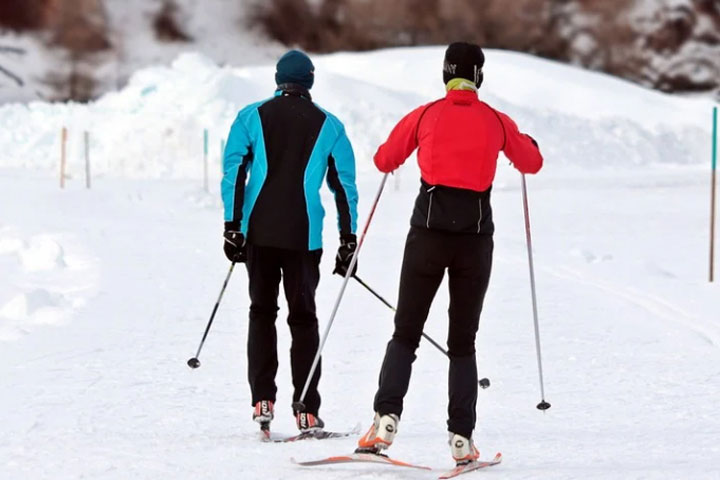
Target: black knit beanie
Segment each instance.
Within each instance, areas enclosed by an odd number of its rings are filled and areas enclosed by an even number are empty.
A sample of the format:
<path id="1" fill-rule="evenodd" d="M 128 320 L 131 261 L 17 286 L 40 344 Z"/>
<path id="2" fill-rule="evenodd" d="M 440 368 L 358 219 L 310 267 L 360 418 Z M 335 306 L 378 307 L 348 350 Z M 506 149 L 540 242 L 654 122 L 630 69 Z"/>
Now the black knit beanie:
<path id="1" fill-rule="evenodd" d="M 308 90 L 312 88 L 314 81 L 314 65 L 308 56 L 303 52 L 296 50 L 290 50 L 277 61 L 275 80 L 277 85 L 292 83 L 300 85 Z"/>
<path id="2" fill-rule="evenodd" d="M 485 58 L 483 51 L 478 45 L 464 42 L 456 42 L 449 45 L 445 53 L 443 72 L 443 79 L 445 84 L 455 78 L 462 78 L 473 82 L 479 88 L 483 80 L 483 74 L 482 69 L 484 64 Z"/>

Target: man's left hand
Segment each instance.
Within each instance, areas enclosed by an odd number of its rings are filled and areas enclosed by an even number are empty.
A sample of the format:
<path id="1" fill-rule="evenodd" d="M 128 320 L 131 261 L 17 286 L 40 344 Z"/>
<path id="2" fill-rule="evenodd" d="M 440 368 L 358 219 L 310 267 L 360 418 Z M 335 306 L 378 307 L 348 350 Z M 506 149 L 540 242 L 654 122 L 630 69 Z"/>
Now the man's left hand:
<path id="1" fill-rule="evenodd" d="M 344 277 L 347 276 L 347 273 L 356 251 L 357 247 L 357 242 L 356 235 L 352 234 L 347 234 L 345 235 L 341 235 L 339 248 L 336 257 L 336 262 L 333 274 L 338 274 Z M 356 261 L 351 276 L 356 274 L 357 269 L 357 263 Z"/>

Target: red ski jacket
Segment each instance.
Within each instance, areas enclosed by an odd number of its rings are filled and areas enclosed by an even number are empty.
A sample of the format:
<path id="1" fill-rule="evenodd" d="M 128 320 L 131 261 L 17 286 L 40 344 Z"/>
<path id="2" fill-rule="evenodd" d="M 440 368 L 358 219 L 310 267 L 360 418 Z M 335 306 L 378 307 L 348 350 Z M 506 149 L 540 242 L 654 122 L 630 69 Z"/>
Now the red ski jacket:
<path id="1" fill-rule="evenodd" d="M 380 146 L 374 157 L 374 162 L 379 170 L 386 173 L 394 170 L 404 163 L 408 156 L 419 146 L 418 159 L 423 181 L 431 185 L 438 185 L 473 190 L 479 192 L 489 189 L 495 177 L 498 155 L 501 150 L 521 173 L 535 173 L 541 169 L 543 159 L 535 142 L 527 135 L 521 134 L 511 118 L 480 101 L 474 91 L 450 90 L 445 98 L 417 108 L 406 116 L 396 125 L 386 142 Z"/>
<path id="2" fill-rule="evenodd" d="M 542 167 L 543 159 L 535 141 L 530 136 L 520 133 L 515 123 L 506 115 L 479 101 L 474 91 L 450 90 L 444 98 L 415 109 L 397 124 L 384 144 L 380 146 L 373 160 L 380 171 L 387 173 L 399 167 L 418 146 L 418 162 L 421 170 L 422 184 L 410 222 L 413 227 L 449 232 L 492 235 L 494 231 L 490 201 L 490 191 L 496 172 L 498 154 L 502 150 L 521 173 L 536 173 Z"/>

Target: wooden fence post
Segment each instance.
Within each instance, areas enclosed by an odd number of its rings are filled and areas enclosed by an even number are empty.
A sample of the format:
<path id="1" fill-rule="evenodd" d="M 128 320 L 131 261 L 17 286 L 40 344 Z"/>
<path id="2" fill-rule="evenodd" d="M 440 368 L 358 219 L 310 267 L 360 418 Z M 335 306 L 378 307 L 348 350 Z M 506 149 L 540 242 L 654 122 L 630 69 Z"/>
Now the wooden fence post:
<path id="1" fill-rule="evenodd" d="M 60 170 L 60 188 L 64 190 L 65 182 L 66 158 L 66 146 L 68 133 L 66 127 L 63 127 L 61 131 L 61 147 Z"/>
<path id="2" fill-rule="evenodd" d="M 204 133 L 203 138 L 204 142 L 203 147 L 204 155 L 203 153 L 204 175 L 204 190 L 209 193 L 208 170 L 208 130 L 204 128 Z"/>
<path id="3" fill-rule="evenodd" d="M 85 130 L 84 135 L 85 161 L 86 186 L 87 190 L 91 188 L 91 178 L 90 167 L 89 144 L 89 132 Z"/>
<path id="4" fill-rule="evenodd" d="M 710 243 L 710 250 L 709 281 L 714 282 L 715 231 L 716 203 L 716 196 L 717 182 L 716 178 L 717 164 L 718 122 L 718 107 L 713 107 L 713 128 L 712 151 L 711 196 Z"/>

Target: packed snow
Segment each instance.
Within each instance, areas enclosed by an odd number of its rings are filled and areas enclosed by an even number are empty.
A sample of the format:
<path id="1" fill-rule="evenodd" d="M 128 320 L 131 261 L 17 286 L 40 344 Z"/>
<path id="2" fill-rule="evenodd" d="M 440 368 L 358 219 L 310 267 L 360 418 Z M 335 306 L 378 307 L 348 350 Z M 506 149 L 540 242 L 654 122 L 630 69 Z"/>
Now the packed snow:
<path id="1" fill-rule="evenodd" d="M 195 351 L 229 266 L 221 249 L 222 211 L 219 193 L 221 143 L 239 107 L 273 94 L 273 65 L 221 67 L 199 54 L 183 54 L 171 65 L 137 71 L 126 88 L 88 105 L 35 103 L 0 106 L 0 475 L 1 479 L 316 478 L 431 479 L 452 465 L 445 428 L 447 361 L 431 344 L 421 343 L 398 436 L 389 453 L 398 458 L 434 467 L 432 472 L 371 465 L 301 468 L 290 462 L 352 451 L 356 438 L 283 444 L 261 444 L 251 413 L 245 358 L 247 287 L 245 271 L 235 271 L 202 353 L 202 368 L 190 371 L 185 362 Z M 480 392 L 475 440 L 484 458 L 503 452 L 503 464 L 471 475 L 521 479 L 713 479 L 720 478 L 720 286 L 707 283 L 711 101 L 663 95 L 615 79 L 518 54 L 489 51 L 481 97 L 507 113 L 538 140 L 547 166 L 528 182 L 535 255 L 546 399 L 554 406 L 544 414 L 534 407 L 540 401 L 519 175 L 502 157 L 492 197 L 496 227 L 494 268 L 477 342 L 479 372 L 493 384 Z M 371 155 L 403 113 L 443 95 L 441 80 L 442 47 L 318 56 L 314 100 L 343 119 L 357 154 L 361 226 L 382 178 L 372 165 Z M 354 282 L 348 287 L 324 351 L 321 416 L 332 431 L 368 425 L 382 354 L 392 331 L 392 312 Z M 388 182 L 359 258 L 359 276 L 394 304 L 404 241 L 419 177 L 412 159 Z M 324 192 L 326 215 L 322 277 L 317 296 L 321 332 L 326 325 L 342 279 L 331 274 L 337 235 L 330 193 Z M 278 319 L 280 363 L 275 432 L 293 434 L 287 330 L 282 307 Z M 446 336 L 448 295 L 441 287 L 424 331 L 442 344 Z M 66 189 L 59 189 L 60 129 L 69 129 Z M 203 129 L 209 129 L 210 192 L 203 191 Z M 89 131 L 93 186 L 85 189 L 83 131 Z"/>

